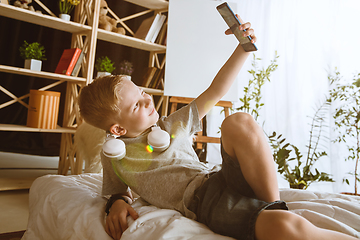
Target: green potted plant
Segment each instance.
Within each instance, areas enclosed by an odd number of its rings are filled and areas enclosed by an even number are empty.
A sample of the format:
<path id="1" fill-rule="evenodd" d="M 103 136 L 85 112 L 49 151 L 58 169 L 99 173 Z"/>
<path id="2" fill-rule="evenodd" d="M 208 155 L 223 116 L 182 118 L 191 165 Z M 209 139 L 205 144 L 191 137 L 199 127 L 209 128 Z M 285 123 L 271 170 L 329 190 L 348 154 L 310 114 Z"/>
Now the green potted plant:
<path id="1" fill-rule="evenodd" d="M 336 106 L 333 118 L 335 122 L 335 130 L 338 134 L 336 138 L 332 142 L 342 143 L 346 144 L 348 154 L 345 159 L 345 161 L 355 161 L 353 171 L 348 174 L 352 176 L 354 185 L 354 193 L 352 194 L 358 195 L 358 183 L 360 182 L 359 169 L 358 169 L 360 158 L 359 160 L 360 154 L 360 73 L 355 74 L 352 81 L 342 81 L 342 78 L 339 73 L 335 68 L 335 74 L 329 74 L 328 77 L 331 88 L 330 92 L 330 96 L 332 103 L 336 103 Z M 346 177 L 344 177 L 343 181 L 350 185 L 350 180 Z"/>
<path id="2" fill-rule="evenodd" d="M 114 70 L 116 69 L 114 66 L 114 62 L 112 62 L 107 56 L 103 56 L 97 59 L 95 64 L 95 68 L 97 71 L 97 77 L 105 76 L 107 75 L 111 75 Z"/>
<path id="3" fill-rule="evenodd" d="M 80 0 L 59 0 L 59 9 L 60 13 L 59 17 L 64 20 L 69 21 L 70 19 L 70 14 L 76 5 L 77 6 L 80 2 Z"/>
<path id="4" fill-rule="evenodd" d="M 134 69 L 133 68 L 133 64 L 130 62 L 126 60 L 123 60 L 119 65 L 119 73 L 120 75 L 124 75 L 128 76 L 129 79 L 131 79 L 131 74 L 132 74 Z"/>
<path id="5" fill-rule="evenodd" d="M 42 61 L 46 60 L 44 46 L 37 42 L 34 42 L 30 44 L 25 40 L 24 41 L 23 45 L 19 48 L 20 54 L 20 55 L 25 61 L 25 68 L 28 69 L 37 71 L 41 71 L 41 69 Z"/>
<path id="6" fill-rule="evenodd" d="M 259 116 L 259 112 L 264 103 L 261 103 L 262 96 L 261 91 L 262 86 L 266 83 L 266 81 L 270 82 L 270 77 L 271 73 L 275 71 L 278 67 L 277 62 L 278 56 L 275 50 L 275 56 L 270 65 L 266 68 L 258 69 L 257 61 L 261 61 L 261 58 L 256 58 L 255 54 L 253 54 L 252 66 L 254 68 L 248 71 L 252 76 L 253 79 L 250 79 L 247 86 L 244 87 L 244 97 L 239 99 L 242 104 L 240 107 L 236 108 L 237 111 L 242 111 L 251 114 L 256 121 Z"/>
<path id="7" fill-rule="evenodd" d="M 324 172 L 320 172 L 314 165 L 318 160 L 327 155 L 326 151 L 320 151 L 321 141 L 325 139 L 322 134 L 324 131 L 326 117 L 328 113 L 328 109 L 331 101 L 328 98 L 317 110 L 312 118 L 310 131 L 309 142 L 307 146 L 307 152 L 305 161 L 303 161 L 303 156 L 299 150 L 295 145 L 285 142 L 286 140 L 281 134 L 277 136 L 276 132 L 269 136 L 270 145 L 273 151 L 273 157 L 278 167 L 278 172 L 289 182 L 290 188 L 299 189 L 307 189 L 311 183 L 324 181 L 327 182 L 334 182 L 330 175 Z M 295 166 L 291 167 L 289 162 L 296 160 Z"/>

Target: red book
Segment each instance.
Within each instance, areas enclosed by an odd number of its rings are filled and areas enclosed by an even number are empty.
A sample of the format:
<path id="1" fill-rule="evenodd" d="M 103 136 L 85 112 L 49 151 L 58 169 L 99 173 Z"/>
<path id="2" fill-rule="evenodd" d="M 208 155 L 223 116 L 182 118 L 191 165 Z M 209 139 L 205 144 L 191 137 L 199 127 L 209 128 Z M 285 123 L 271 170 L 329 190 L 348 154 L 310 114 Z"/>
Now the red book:
<path id="1" fill-rule="evenodd" d="M 74 48 L 70 49 L 65 49 L 60 59 L 56 68 L 55 73 L 62 74 L 64 74 L 70 76 L 80 55 L 81 53 L 81 49 L 77 48 Z"/>

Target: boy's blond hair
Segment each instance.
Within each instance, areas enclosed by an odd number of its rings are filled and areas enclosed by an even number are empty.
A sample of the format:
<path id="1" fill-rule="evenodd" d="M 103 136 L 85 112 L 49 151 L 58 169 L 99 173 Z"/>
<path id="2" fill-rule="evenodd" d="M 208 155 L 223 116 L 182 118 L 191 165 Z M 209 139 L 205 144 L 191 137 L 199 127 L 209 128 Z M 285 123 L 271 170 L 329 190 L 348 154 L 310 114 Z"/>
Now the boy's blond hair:
<path id="1" fill-rule="evenodd" d="M 109 76 L 106 76 L 95 79 L 92 83 L 82 88 L 78 100 L 80 110 L 80 114 L 84 119 L 88 123 L 94 126 L 102 129 L 106 131 L 110 129 L 111 125 L 115 123 L 119 116 L 120 112 L 119 106 L 121 98 L 120 95 L 120 91 L 122 87 L 122 83 L 126 78 L 121 75 L 113 75 Z"/>

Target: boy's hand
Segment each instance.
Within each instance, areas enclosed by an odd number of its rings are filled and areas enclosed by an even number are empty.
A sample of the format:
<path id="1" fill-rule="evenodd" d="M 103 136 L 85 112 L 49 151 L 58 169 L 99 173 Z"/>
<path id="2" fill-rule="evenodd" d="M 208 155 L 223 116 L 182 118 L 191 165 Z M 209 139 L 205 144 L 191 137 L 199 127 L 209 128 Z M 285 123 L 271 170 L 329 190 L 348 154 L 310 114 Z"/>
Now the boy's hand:
<path id="1" fill-rule="evenodd" d="M 114 239 L 118 240 L 120 239 L 122 234 L 128 227 L 126 218 L 129 214 L 135 221 L 138 217 L 138 215 L 136 211 L 128 204 L 124 201 L 120 199 L 116 201 L 115 201 L 111 207 L 108 215 L 106 219 L 106 224 L 105 229 L 108 235 L 112 237 Z"/>
<path id="2" fill-rule="evenodd" d="M 242 19 L 240 18 L 238 14 L 236 14 L 236 17 L 240 20 L 241 24 L 239 27 L 240 30 L 246 30 L 243 34 L 244 37 L 250 36 L 252 38 L 251 42 L 254 43 L 255 43 L 257 39 L 254 33 L 254 31 L 251 27 L 251 23 L 247 22 L 248 23 L 244 23 Z M 226 36 L 227 35 L 233 34 L 232 33 L 231 29 L 227 29 L 225 32 Z"/>

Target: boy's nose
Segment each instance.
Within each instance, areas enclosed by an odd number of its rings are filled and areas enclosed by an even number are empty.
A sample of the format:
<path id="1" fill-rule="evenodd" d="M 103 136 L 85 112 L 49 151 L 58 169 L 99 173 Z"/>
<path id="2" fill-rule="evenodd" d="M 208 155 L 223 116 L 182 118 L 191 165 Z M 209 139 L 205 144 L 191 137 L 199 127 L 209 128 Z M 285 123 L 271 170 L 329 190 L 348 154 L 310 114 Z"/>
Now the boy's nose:
<path id="1" fill-rule="evenodd" d="M 150 98 L 146 98 L 145 101 L 145 106 L 148 107 L 150 105 L 151 101 L 151 99 Z"/>

